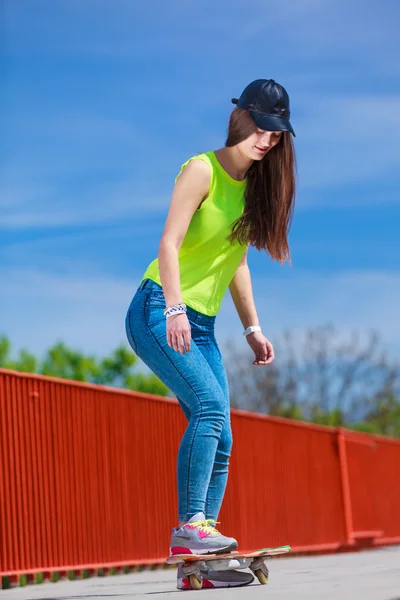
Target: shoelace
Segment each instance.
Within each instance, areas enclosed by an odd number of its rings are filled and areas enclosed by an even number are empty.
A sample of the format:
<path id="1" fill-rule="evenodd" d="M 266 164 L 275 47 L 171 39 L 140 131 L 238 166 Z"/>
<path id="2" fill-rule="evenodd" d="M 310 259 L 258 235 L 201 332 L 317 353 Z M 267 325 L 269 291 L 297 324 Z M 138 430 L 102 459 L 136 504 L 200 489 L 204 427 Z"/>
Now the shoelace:
<path id="1" fill-rule="evenodd" d="M 211 519 L 205 519 L 205 520 L 194 522 L 191 524 L 197 526 L 202 530 L 208 533 L 220 534 L 218 533 L 221 533 L 216 529 L 215 525 L 221 523 Z"/>

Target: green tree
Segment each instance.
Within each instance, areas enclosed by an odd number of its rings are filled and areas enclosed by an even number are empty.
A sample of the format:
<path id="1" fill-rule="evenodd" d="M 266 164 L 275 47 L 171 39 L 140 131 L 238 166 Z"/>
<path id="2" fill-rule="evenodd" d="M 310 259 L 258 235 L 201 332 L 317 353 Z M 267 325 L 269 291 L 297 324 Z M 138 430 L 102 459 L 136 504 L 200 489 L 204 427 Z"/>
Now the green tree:
<path id="1" fill-rule="evenodd" d="M 113 350 L 108 356 L 101 358 L 91 355 L 86 355 L 79 351 L 70 348 L 63 342 L 58 342 L 47 350 L 43 358 L 39 359 L 25 349 L 20 350 L 16 357 L 12 357 L 11 352 L 12 348 L 9 339 L 3 335 L 0 339 L 0 367 L 17 371 L 34 373 L 66 379 L 105 385 L 165 396 L 169 394 L 168 388 L 152 373 L 146 374 L 137 370 L 138 362 L 137 356 L 129 349 L 122 345 Z"/>
<path id="2" fill-rule="evenodd" d="M 366 339 L 357 332 L 344 336 L 331 325 L 327 325 L 307 330 L 302 335 L 298 332 L 285 331 L 271 340 L 275 350 L 275 360 L 265 368 L 257 368 L 252 365 L 253 354 L 246 344 L 242 350 L 230 342 L 226 347 L 226 365 L 231 397 L 231 406 L 274 416 L 283 416 L 336 427 L 340 426 L 400 437 L 400 368 L 396 361 L 388 358 L 379 346 L 379 335 L 372 331 Z"/>
<path id="3" fill-rule="evenodd" d="M 74 380 L 87 382 L 98 383 L 98 379 L 100 375 L 98 360 L 93 356 L 86 356 L 81 352 L 68 348 L 62 341 L 49 348 L 39 366 L 39 372 L 44 375 L 57 377 Z"/>
<path id="4" fill-rule="evenodd" d="M 0 336 L 0 367 L 15 370 L 21 372 L 37 372 L 38 362 L 35 356 L 25 349 L 21 349 L 16 359 L 12 359 L 11 354 L 11 343 L 6 336 Z"/>
<path id="5" fill-rule="evenodd" d="M 400 402 L 393 396 L 381 399 L 377 402 L 377 406 L 366 416 L 363 422 L 355 424 L 353 428 L 362 431 L 386 435 L 394 437 L 400 437 Z"/>

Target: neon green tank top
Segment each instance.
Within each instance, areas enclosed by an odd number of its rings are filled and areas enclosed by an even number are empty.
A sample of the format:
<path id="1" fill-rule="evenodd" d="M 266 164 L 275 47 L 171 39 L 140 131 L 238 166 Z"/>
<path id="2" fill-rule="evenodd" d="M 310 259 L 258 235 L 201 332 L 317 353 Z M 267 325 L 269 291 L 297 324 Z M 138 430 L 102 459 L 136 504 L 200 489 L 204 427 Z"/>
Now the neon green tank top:
<path id="1" fill-rule="evenodd" d="M 193 157 L 184 163 L 176 179 L 191 160 L 202 160 L 210 166 L 211 172 L 210 189 L 207 197 L 193 215 L 178 255 L 179 261 L 181 290 L 183 301 L 189 306 L 206 315 L 215 316 L 219 310 L 222 300 L 242 258 L 247 246 L 236 242 L 231 243 L 226 239 L 234 222 L 243 215 L 246 180 L 238 181 L 232 178 L 221 166 L 214 153 L 210 151 Z M 161 285 L 158 261 L 156 258 L 148 267 L 142 279 L 149 278 Z"/>

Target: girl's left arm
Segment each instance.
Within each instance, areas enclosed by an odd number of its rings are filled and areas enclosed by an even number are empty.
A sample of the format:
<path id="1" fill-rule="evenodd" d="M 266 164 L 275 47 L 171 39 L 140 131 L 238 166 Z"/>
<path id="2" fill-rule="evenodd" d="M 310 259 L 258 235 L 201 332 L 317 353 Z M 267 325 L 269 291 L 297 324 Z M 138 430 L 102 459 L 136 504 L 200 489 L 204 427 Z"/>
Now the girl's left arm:
<path id="1" fill-rule="evenodd" d="M 248 248 L 247 248 L 232 280 L 229 287 L 232 298 L 240 319 L 245 330 L 251 325 L 259 325 L 259 321 L 255 305 L 252 288 L 251 276 L 247 261 Z"/>
<path id="2" fill-rule="evenodd" d="M 245 330 L 252 325 L 259 326 L 259 321 L 256 309 L 253 295 L 250 271 L 247 262 L 247 258 L 248 248 L 246 251 L 229 286 L 230 292 L 240 319 Z M 270 363 L 274 360 L 274 351 L 271 342 L 265 337 L 261 331 L 251 332 L 245 337 L 254 354 L 253 365 L 260 366 L 266 365 Z"/>

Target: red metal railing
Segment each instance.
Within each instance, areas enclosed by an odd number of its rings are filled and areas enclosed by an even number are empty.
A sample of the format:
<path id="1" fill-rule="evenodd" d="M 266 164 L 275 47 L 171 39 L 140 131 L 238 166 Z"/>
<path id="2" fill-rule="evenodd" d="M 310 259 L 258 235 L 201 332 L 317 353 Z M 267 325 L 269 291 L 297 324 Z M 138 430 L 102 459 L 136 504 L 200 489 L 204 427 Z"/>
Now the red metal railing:
<path id="1" fill-rule="evenodd" d="M 170 529 L 176 522 L 176 455 L 185 426 L 184 415 L 175 400 L 86 384 L 0 370 L 0 576 L 28 573 L 90 569 L 138 564 L 161 563 L 168 552 Z M 400 441 L 239 411 L 231 411 L 234 442 L 228 487 L 220 517 L 222 529 L 238 539 L 243 550 L 270 545 L 290 544 L 294 551 L 319 551 L 336 549 L 361 543 L 379 544 L 400 542 Z"/>

